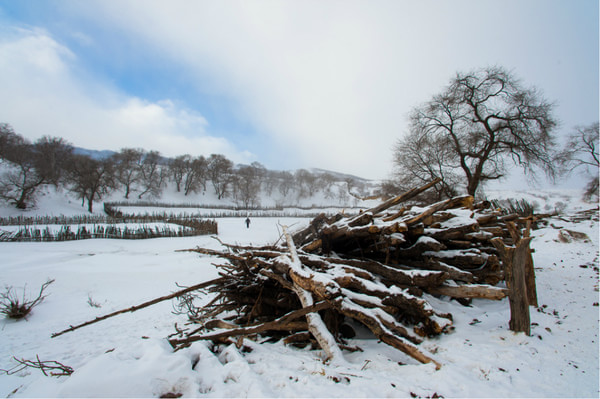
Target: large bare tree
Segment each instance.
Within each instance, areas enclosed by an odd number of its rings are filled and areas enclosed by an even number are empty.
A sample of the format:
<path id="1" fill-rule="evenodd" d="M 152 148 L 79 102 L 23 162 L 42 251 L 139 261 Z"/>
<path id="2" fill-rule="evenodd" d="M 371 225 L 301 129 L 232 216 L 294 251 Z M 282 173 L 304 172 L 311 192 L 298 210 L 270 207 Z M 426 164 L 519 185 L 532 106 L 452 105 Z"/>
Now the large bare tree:
<path id="1" fill-rule="evenodd" d="M 413 162 L 396 163 L 401 172 L 412 173 L 418 168 L 426 168 L 422 173 L 440 176 L 435 168 L 445 171 L 458 170 L 466 179 L 466 191 L 473 196 L 482 183 L 504 177 L 507 170 L 507 163 L 512 162 L 533 175 L 538 167 L 550 176 L 554 175 L 552 150 L 554 145 L 553 130 L 558 125 L 552 114 L 553 104 L 544 99 L 536 88 L 525 88 L 520 81 L 504 68 L 490 67 L 466 73 L 458 73 L 442 93 L 436 95 L 429 101 L 415 108 L 410 115 L 410 130 L 406 137 L 400 140 L 395 149 L 395 160 L 402 159 L 405 153 L 415 158 Z M 422 160 L 414 143 L 424 143 L 431 146 Z M 425 167 L 421 164 L 438 155 L 443 159 L 434 159 L 435 164 Z"/>

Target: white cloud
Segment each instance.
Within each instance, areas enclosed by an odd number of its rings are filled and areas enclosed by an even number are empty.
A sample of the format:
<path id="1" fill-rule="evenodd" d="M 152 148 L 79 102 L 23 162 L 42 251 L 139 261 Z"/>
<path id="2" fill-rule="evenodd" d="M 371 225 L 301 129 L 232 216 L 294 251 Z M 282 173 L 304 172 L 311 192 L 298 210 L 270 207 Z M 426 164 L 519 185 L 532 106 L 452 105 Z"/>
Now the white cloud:
<path id="1" fill-rule="evenodd" d="M 0 98 L 0 121 L 12 124 L 17 132 L 33 140 L 45 135 L 61 136 L 75 145 L 95 149 L 106 149 L 117 150 L 124 147 L 136 147 L 159 151 L 165 155 L 172 156 L 187 153 L 195 155 L 217 153 L 223 153 L 236 162 L 246 162 L 253 159 L 252 155 L 239 151 L 224 138 L 211 136 L 207 131 L 208 122 L 202 115 L 168 100 L 153 102 L 130 96 L 102 83 L 87 79 L 85 74 L 77 70 L 77 58 L 69 49 L 56 42 L 48 33 L 38 29 L 28 30 L 20 29 L 0 41 L 0 84 L 2 91 Z"/>
<path id="2" fill-rule="evenodd" d="M 90 23 L 129 39 L 186 70 L 190 85 L 202 93 L 214 93 L 232 100 L 237 108 L 230 113 L 241 116 L 259 135 L 264 151 L 256 160 L 264 162 L 263 157 L 270 156 L 272 167 L 320 167 L 382 179 L 391 168 L 391 148 L 406 129 L 406 115 L 411 109 L 441 90 L 456 72 L 496 64 L 512 69 L 527 83 L 541 87 L 550 99 L 559 101 L 558 116 L 568 127 L 593 122 L 585 119 L 586 115 L 598 115 L 597 36 L 591 46 L 582 43 L 582 31 L 570 12 L 576 8 L 560 2 L 549 3 L 545 0 L 491 2 L 456 0 L 451 2 L 409 1 L 263 1 L 259 0 L 199 2 L 181 1 L 92 0 L 84 2 L 63 2 L 63 12 L 83 26 L 73 30 L 86 33 L 84 24 Z M 228 155 L 234 152 L 230 143 L 207 135 L 209 128 L 197 112 L 165 103 L 150 103 L 109 93 L 107 102 L 76 92 L 83 102 L 100 109 L 96 124 L 117 123 L 114 118 L 129 127 L 131 140 L 149 136 L 143 143 L 153 143 L 152 138 L 173 138 L 159 142 L 165 147 L 198 141 L 194 145 L 230 149 L 220 151 Z M 101 45 L 101 38 L 92 36 L 93 43 Z"/>

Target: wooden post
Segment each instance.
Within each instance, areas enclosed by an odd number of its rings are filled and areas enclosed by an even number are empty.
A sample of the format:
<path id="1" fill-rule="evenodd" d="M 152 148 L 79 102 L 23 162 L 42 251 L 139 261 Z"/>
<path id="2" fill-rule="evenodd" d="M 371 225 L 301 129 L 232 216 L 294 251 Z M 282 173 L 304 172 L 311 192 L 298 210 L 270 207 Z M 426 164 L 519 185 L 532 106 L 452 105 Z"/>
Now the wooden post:
<path id="1" fill-rule="evenodd" d="M 504 266 L 505 276 L 509 292 L 509 299 L 511 314 L 511 318 L 509 323 L 509 327 L 512 331 L 521 332 L 525 332 L 529 337 L 530 333 L 530 320 L 528 292 L 526 273 L 526 268 L 531 256 L 529 245 L 532 237 L 521 237 L 514 226 L 508 226 L 516 246 L 506 246 L 500 237 L 491 240 L 492 243 L 499 252 L 502 262 Z M 531 266 L 533 269 L 533 264 L 531 261 Z"/>
<path id="2" fill-rule="evenodd" d="M 527 288 L 528 301 L 530 306 L 538 307 L 538 303 L 536 286 L 534 265 L 532 255 L 532 251 L 530 248 L 526 261 L 525 269 L 525 273 Z M 531 228 L 532 220 L 528 218 L 526 226 L 526 230 L 524 236 L 529 238 Z"/>

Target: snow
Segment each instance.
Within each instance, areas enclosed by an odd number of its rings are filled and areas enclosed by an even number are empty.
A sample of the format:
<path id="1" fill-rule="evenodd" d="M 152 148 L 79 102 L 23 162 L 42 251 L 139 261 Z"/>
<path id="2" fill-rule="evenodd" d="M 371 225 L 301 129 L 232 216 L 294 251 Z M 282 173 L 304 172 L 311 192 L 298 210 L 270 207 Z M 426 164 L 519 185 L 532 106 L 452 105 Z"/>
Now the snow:
<path id="1" fill-rule="evenodd" d="M 176 284 L 190 285 L 218 277 L 214 264 L 223 260 L 176 250 L 198 247 L 221 248 L 217 241 L 207 236 L 142 240 L 112 240 L 106 239 L 41 243 L 0 243 L 0 283 L 34 295 L 49 277 L 57 280 L 47 288 L 48 296 L 24 321 L 0 320 L 0 369 L 10 369 L 17 364 L 11 357 L 59 361 L 76 369 L 69 377 L 45 377 L 39 370 L 27 369 L 13 375 L 0 375 L 0 397 L 157 397 L 169 393 L 192 397 L 400 397 L 441 395 L 447 397 L 599 397 L 598 221 L 575 223 L 553 217 L 548 227 L 532 231 L 538 293 L 540 308 L 531 308 L 532 336 L 507 330 L 510 317 L 508 301 L 474 300 L 469 308 L 447 299 L 426 298 L 438 313 L 453 313 L 454 332 L 426 340 L 417 347 L 443 365 L 437 372 L 434 364 L 420 364 L 399 351 L 374 339 L 365 329 L 347 343 L 362 348 L 363 352 L 343 352 L 344 363 L 324 364 L 322 351 L 290 347 L 280 343 L 243 341 L 249 352 L 229 345 L 214 354 L 209 343 L 199 342 L 174 353 L 165 338 L 186 321 L 186 316 L 172 314 L 172 303 L 167 301 L 133 313 L 126 313 L 54 338 L 49 336 L 70 326 L 176 291 Z M 253 218 L 249 229 L 243 224 L 244 218 L 218 218 L 220 240 L 228 243 L 263 245 L 280 239 L 282 224 L 294 229 L 307 225 L 309 218 L 276 218 Z M 82 214 L 78 201 L 70 204 L 60 198 L 42 197 L 34 214 Z M 592 241 L 558 242 L 559 228 L 586 233 Z M 551 205 L 561 201 L 576 209 L 592 208 L 571 197 L 550 195 L 544 200 Z M 0 215 L 7 216 L 14 211 L 2 207 Z M 89 306 L 90 299 L 102 307 Z"/>

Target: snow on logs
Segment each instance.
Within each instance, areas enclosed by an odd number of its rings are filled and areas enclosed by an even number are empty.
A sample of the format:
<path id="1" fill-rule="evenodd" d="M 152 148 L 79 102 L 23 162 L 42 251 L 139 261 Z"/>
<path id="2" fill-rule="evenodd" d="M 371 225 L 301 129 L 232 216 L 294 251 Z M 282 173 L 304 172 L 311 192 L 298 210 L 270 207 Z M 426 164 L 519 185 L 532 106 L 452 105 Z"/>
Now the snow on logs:
<path id="1" fill-rule="evenodd" d="M 327 360 L 342 361 L 339 348 L 350 349 L 343 340 L 354 335 L 353 325 L 365 325 L 377 338 L 423 363 L 433 362 L 439 369 L 441 365 L 417 346 L 425 337 L 438 335 L 452 329 L 452 315 L 437 312 L 429 303 L 432 296 L 458 298 L 462 301 L 477 298 L 499 300 L 510 294 L 510 289 L 495 286 L 505 278 L 501 257 L 505 252 L 498 241 L 508 246 L 515 244 L 515 233 L 507 229 L 506 220 L 512 221 L 511 228 L 524 221 L 513 215 L 506 216 L 484 203 L 474 205 L 472 196 L 456 197 L 424 207 L 399 206 L 438 182 L 434 182 L 413 190 L 353 217 L 321 215 L 312 220 L 307 228 L 290 234 L 284 229 L 287 244 L 261 247 L 248 247 L 225 244 L 222 251 L 200 248 L 188 250 L 225 259 L 226 263 L 219 265 L 221 278 L 206 290 L 216 295 L 194 321 L 202 326 L 189 331 L 180 330 L 169 340 L 176 349 L 187 346 L 192 342 L 205 339 L 230 342 L 232 338 L 259 334 L 271 336 L 298 345 L 312 343 L 324 350 Z"/>

